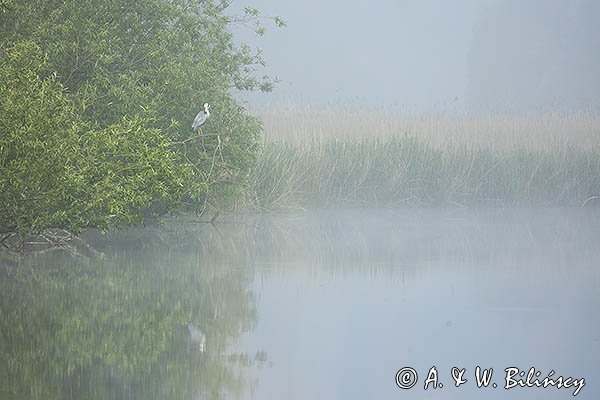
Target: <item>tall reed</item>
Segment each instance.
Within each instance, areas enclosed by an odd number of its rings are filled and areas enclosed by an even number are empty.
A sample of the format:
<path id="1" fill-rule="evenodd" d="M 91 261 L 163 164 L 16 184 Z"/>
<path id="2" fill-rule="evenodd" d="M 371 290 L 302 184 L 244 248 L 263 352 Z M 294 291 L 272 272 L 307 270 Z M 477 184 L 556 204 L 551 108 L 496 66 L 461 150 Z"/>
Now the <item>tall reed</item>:
<path id="1" fill-rule="evenodd" d="M 600 194 L 600 144 L 599 119 L 561 119 L 556 116 L 546 120 L 515 118 L 510 125 L 507 117 L 482 125 L 482 129 L 491 126 L 498 132 L 511 132 L 509 126 L 515 129 L 513 144 L 497 141 L 479 142 L 473 126 L 459 138 L 457 117 L 450 124 L 445 117 L 429 118 L 426 126 L 438 126 L 441 132 L 448 126 L 450 134 L 442 140 L 428 131 L 408 133 L 396 128 L 389 133 L 383 128 L 375 128 L 372 134 L 344 134 L 335 124 L 331 115 L 320 116 L 325 130 L 300 132 L 292 119 L 276 128 L 272 120 L 265 119 L 266 140 L 253 174 L 248 203 L 257 209 L 304 208 L 337 206 L 386 207 L 413 205 L 435 205 L 534 206 L 581 205 L 588 199 Z M 575 140 L 566 132 L 551 129 L 552 118 L 557 118 L 564 130 L 570 126 L 579 129 Z M 272 129 L 290 129 L 295 133 L 290 136 Z M 351 118 L 339 114 L 341 127 Z M 527 127 L 536 127 L 528 137 L 523 130 Z M 548 138 L 543 140 L 546 129 Z"/>

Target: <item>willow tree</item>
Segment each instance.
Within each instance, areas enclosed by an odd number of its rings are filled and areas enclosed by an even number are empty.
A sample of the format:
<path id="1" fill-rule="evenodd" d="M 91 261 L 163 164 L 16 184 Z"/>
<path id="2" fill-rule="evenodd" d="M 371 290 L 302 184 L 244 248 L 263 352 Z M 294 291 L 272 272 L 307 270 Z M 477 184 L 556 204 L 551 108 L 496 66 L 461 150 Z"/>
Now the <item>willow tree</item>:
<path id="1" fill-rule="evenodd" d="M 257 68 L 264 64 L 260 53 L 247 46 L 236 46 L 230 29 L 233 23 L 251 24 L 260 35 L 262 18 L 255 9 L 245 9 L 241 15 L 233 16 L 228 12 L 229 2 L 209 0 L 110 0 L 99 2 L 88 0 L 33 0 L 26 2 L 6 0 L 0 11 L 0 45 L 2 49 L 2 79 L 13 83 L 1 92 L 2 146 L 0 185 L 32 186 L 24 182 L 31 177 L 25 172 L 18 176 L 13 175 L 13 168 L 27 169 L 33 166 L 27 156 L 33 153 L 43 176 L 56 176 L 56 169 L 74 175 L 72 180 L 58 180 L 52 185 L 71 194 L 47 209 L 46 213 L 62 214 L 71 221 L 70 228 L 75 230 L 93 226 L 108 227 L 138 221 L 145 215 L 166 212 L 181 204 L 201 210 L 211 204 L 227 204 L 243 186 L 259 146 L 260 122 L 248 114 L 231 93 L 235 90 L 270 90 L 274 82 L 269 77 L 257 78 Z M 38 208 L 35 215 L 26 215 L 29 209 L 16 189 L 3 195 L 4 207 L 0 212 L 0 229 L 7 231 L 17 227 L 31 226 L 31 220 L 39 221 L 29 233 L 37 233 L 48 226 L 61 225 Z M 191 123 L 204 101 L 212 104 L 212 114 L 201 136 L 191 131 Z M 37 65 L 26 65 L 27 80 L 15 80 L 25 58 L 8 55 L 25 51 L 36 53 Z M 74 210 L 83 207 L 96 212 L 94 216 L 71 218 Z M 16 221 L 10 205 L 21 204 L 24 224 Z M 36 154 L 18 146 L 22 141 L 39 143 Z M 47 191 L 33 190 L 36 198 L 56 195 Z M 96 182 L 109 180 L 105 188 L 89 190 Z M 22 109 L 30 117 L 17 119 L 14 109 Z M 46 123 L 31 123 L 46 114 Z M 284 25 L 280 18 L 272 18 L 278 26 Z M 53 137 L 57 142 L 46 141 L 45 135 Z M 110 197 L 109 206 L 102 196 Z M 61 146 L 71 149 L 63 153 Z M 30 102 L 38 103 L 32 110 Z"/>

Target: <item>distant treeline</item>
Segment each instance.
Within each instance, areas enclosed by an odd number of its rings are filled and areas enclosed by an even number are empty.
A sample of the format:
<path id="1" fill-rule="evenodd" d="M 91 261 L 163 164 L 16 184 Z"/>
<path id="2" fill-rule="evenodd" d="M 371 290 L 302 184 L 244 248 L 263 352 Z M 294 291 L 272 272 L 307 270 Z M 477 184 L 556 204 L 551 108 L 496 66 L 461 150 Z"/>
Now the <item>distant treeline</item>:
<path id="1" fill-rule="evenodd" d="M 468 58 L 467 89 L 466 96 L 470 107 L 479 111 L 492 109 L 507 112 L 518 112 L 559 108 L 565 110 L 600 110 L 600 76 L 597 72 L 600 61 L 600 25 L 597 21 L 600 17 L 600 3 L 596 0 L 548 0 L 541 2 L 536 1 L 505 0 L 481 2 L 481 12 L 479 20 L 473 29 L 473 39 Z"/>

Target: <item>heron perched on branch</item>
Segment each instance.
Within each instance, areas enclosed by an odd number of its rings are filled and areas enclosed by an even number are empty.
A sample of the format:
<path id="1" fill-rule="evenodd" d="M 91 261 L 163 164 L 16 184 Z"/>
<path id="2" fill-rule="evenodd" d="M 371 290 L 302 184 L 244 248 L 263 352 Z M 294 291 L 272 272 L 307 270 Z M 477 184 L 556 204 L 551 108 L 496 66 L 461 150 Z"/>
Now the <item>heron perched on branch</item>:
<path id="1" fill-rule="evenodd" d="M 196 131 L 200 130 L 201 135 L 202 133 L 201 126 L 203 125 L 210 115 L 209 109 L 211 108 L 210 104 L 206 103 L 205 103 L 203 107 L 203 110 L 198 113 L 193 122 L 192 127 L 193 130 Z"/>

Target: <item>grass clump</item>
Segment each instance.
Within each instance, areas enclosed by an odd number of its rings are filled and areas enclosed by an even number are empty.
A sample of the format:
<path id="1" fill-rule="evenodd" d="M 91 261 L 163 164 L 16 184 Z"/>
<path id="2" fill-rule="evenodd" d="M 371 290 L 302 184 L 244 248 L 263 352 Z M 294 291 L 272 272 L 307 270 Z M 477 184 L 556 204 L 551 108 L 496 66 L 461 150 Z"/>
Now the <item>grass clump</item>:
<path id="1" fill-rule="evenodd" d="M 375 207 L 456 205 L 467 206 L 540 206 L 582 205 L 587 199 L 600 193 L 600 160 L 598 148 L 591 149 L 569 146 L 551 152 L 522 147 L 497 150 L 489 147 L 461 145 L 444 147 L 431 145 L 420 139 L 406 136 L 392 136 L 385 138 L 348 139 L 342 140 L 324 137 L 303 142 L 269 141 L 265 143 L 253 173 L 250 195 L 250 205 L 261 210 L 342 206 Z"/>

